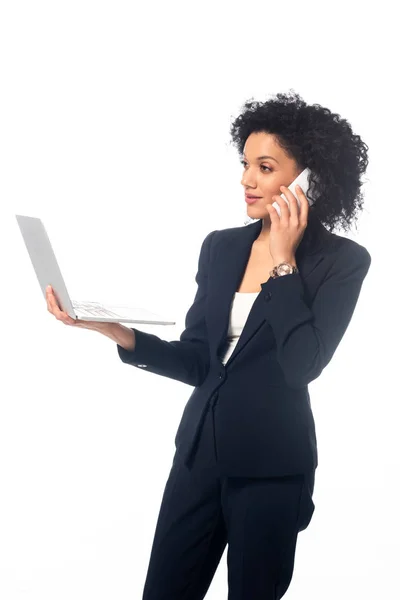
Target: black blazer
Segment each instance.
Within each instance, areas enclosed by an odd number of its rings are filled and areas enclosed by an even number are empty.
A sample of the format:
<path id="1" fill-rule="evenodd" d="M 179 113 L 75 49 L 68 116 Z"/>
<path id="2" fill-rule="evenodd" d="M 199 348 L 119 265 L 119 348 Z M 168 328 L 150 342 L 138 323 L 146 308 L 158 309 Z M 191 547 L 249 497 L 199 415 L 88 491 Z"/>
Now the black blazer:
<path id="1" fill-rule="evenodd" d="M 315 428 L 307 385 L 319 376 L 332 357 L 350 321 L 371 261 L 370 254 L 363 246 L 349 239 L 330 232 L 309 214 L 308 224 L 295 255 L 299 273 L 270 279 L 262 284 L 235 349 L 225 365 L 220 360 L 225 348 L 232 300 L 242 279 L 254 241 L 261 231 L 262 220 L 243 226 L 213 231 L 206 236 L 201 247 L 196 278 L 198 286 L 194 301 L 186 315 L 185 328 L 178 341 L 168 341 L 135 328 L 136 346 L 132 353 L 117 344 L 119 356 L 123 362 L 195 387 L 185 407 L 175 440 L 176 450 L 189 465 L 209 402 L 215 403 L 216 435 L 216 448 L 222 476 L 251 477 L 281 476 L 300 473 L 316 468 L 318 462 Z"/>

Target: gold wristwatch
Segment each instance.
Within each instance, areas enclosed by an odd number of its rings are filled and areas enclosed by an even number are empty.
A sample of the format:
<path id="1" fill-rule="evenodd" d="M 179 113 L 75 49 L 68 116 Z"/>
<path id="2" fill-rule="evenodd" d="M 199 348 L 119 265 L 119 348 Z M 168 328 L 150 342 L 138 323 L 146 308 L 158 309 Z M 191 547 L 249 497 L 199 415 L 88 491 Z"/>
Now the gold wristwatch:
<path id="1" fill-rule="evenodd" d="M 283 262 L 273 268 L 273 269 L 270 273 L 270 277 L 274 278 L 285 275 L 298 273 L 298 271 L 297 267 L 285 262 Z"/>

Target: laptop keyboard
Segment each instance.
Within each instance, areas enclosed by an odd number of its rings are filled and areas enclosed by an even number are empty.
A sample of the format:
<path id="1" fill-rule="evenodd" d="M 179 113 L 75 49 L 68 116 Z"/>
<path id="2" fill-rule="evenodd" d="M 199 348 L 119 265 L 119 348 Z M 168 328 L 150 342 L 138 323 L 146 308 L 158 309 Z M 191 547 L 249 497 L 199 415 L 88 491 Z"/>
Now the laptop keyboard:
<path id="1" fill-rule="evenodd" d="M 106 310 L 101 304 L 93 302 L 84 302 L 72 301 L 73 307 L 85 316 L 112 317 L 116 318 L 120 318 L 121 316 L 111 311 Z"/>

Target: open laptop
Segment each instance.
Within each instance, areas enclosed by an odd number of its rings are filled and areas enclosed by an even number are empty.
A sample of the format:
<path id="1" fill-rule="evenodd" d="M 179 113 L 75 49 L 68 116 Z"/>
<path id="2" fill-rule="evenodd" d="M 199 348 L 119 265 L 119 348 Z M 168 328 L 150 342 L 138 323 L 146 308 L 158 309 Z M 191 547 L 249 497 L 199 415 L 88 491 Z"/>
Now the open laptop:
<path id="1" fill-rule="evenodd" d="M 51 285 L 60 306 L 71 318 L 88 321 L 149 324 L 160 325 L 173 325 L 177 322 L 160 315 L 142 308 L 119 305 L 107 305 L 97 302 L 72 300 L 69 295 L 52 247 L 48 236 L 42 221 L 38 218 L 20 215 L 15 215 L 43 294 L 46 300 L 46 287 Z"/>

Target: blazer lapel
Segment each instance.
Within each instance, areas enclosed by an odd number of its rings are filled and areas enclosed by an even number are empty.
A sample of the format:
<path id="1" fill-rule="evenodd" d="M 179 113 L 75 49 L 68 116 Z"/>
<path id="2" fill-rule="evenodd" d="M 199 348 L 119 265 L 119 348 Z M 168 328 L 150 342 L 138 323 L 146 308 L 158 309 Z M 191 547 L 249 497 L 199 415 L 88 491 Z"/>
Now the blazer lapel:
<path id="1" fill-rule="evenodd" d="M 207 318 L 211 353 L 218 356 L 225 346 L 229 323 L 231 308 L 235 294 L 243 277 L 249 258 L 253 243 L 260 233 L 262 226 L 262 219 L 247 226 L 230 229 L 214 250 L 211 265 L 210 281 L 213 281 L 208 293 Z M 332 235 L 320 223 L 314 222 L 312 229 L 307 227 L 296 252 L 296 262 L 301 276 L 304 281 L 320 262 L 324 260 L 324 255 L 321 251 L 324 241 Z M 246 345 L 265 321 L 264 310 L 264 298 L 265 292 L 268 288 L 269 278 L 253 304 L 238 342 L 228 362 Z"/>

